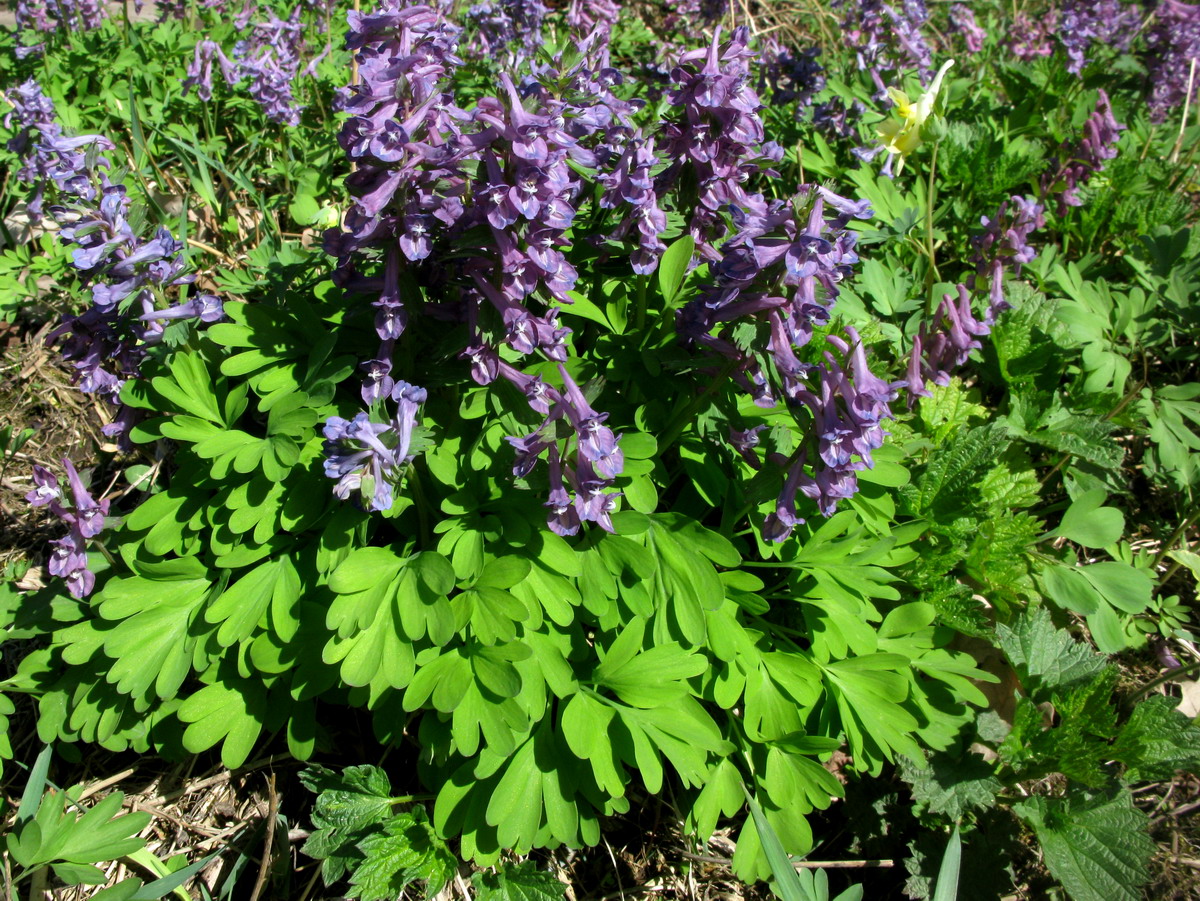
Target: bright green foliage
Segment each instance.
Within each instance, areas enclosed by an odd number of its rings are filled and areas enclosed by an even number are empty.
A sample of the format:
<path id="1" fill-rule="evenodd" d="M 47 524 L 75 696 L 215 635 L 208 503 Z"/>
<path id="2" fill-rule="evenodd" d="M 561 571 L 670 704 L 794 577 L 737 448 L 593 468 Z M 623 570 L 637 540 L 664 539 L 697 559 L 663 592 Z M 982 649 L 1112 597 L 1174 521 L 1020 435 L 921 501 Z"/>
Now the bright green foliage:
<path id="1" fill-rule="evenodd" d="M 1132 784 L 1170 779 L 1179 771 L 1194 773 L 1200 769 L 1200 727 L 1176 709 L 1176 701 L 1170 697 L 1153 696 L 1139 702 L 1123 727 L 1111 751 L 1113 757 L 1125 763 L 1127 767 L 1123 778 Z"/>
<path id="2" fill-rule="evenodd" d="M 119 791 L 110 794 L 78 815 L 71 808 L 75 803 L 70 794 L 50 791 L 43 796 L 33 815 L 27 818 L 19 812 L 16 824 L 6 836 L 6 849 L 14 862 L 29 871 L 49 864 L 58 877 L 71 884 L 103 885 L 106 879 L 105 873 L 93 864 L 119 858 L 143 848 L 145 842 L 136 835 L 150 823 L 150 815 L 146 813 L 120 814 L 124 796 Z"/>
<path id="3" fill-rule="evenodd" d="M 678 333 L 688 302 L 710 299 L 724 242 L 738 224 L 721 208 L 708 247 L 671 208 L 655 274 L 629 271 L 625 213 L 600 206 L 562 236 L 579 278 L 568 298 L 536 299 L 568 326 L 563 365 L 621 438 L 624 461 L 612 534 L 596 526 L 564 539 L 545 527 L 545 466 L 514 476 L 510 436 L 531 433 L 543 419 L 505 379 L 477 385 L 459 353 L 477 337 L 502 346 L 488 306 L 461 310 L 439 292 L 443 275 L 405 264 L 400 289 L 410 315 L 393 374 L 429 390 L 390 509 L 370 514 L 333 494 L 323 467 L 323 423 L 362 411 L 357 365 L 378 346 L 370 301 L 389 254 L 362 254 L 355 279 L 335 281 L 318 233 L 343 218 L 350 200 L 329 97 L 350 78 L 340 14 L 329 19 L 331 55 L 297 83 L 306 107 L 300 129 L 269 125 L 241 87 L 184 97 L 178 83 L 202 36 L 231 46 L 236 25 L 192 8 L 202 27 L 116 23 L 51 37 L 48 53 L 18 60 L 1 34 L 0 88 L 36 73 L 69 130 L 113 137 L 139 217 L 191 240 L 192 262 L 224 300 L 227 318 L 204 328 L 173 322 L 120 397 L 142 417 L 129 434 L 142 456 L 118 478 L 90 598 L 75 602 L 57 588 L 22 594 L 0 579 L 0 638 L 20 662 L 0 686 L 0 760 L 12 756 L 7 726 L 27 694 L 41 739 L 172 757 L 209 752 L 231 768 L 267 751 L 328 762 L 303 776 L 316 799 L 306 851 L 346 896 L 370 900 L 442 889 L 461 859 L 497 869 L 472 878 L 481 901 L 552 901 L 564 893 L 551 873 L 499 861 L 541 848 L 595 846 L 605 822 L 649 794 L 666 796 L 701 842 L 727 826 L 737 840 L 736 873 L 820 901 L 830 894 L 825 871 L 794 873 L 787 858 L 813 851 L 812 813 L 829 819 L 896 768 L 913 789 L 925 892 L 951 821 L 961 821 L 964 897 L 984 825 L 1014 811 L 1038 836 L 1049 868 L 1075 898 L 1133 897 L 1150 847 L 1127 787 L 1197 767 L 1200 731 L 1160 696 L 1123 708 L 1106 654 L 1185 637 L 1199 560 L 1189 547 L 1200 469 L 1200 385 L 1195 298 L 1200 287 L 1190 125 L 1175 161 L 1167 130 L 1150 126 L 1127 72 L 1144 62 L 1098 45 L 1083 79 L 1065 73 L 1060 55 L 1027 66 L 1005 63 L 1002 12 L 989 11 L 987 47 L 968 61 L 948 29 L 931 35 L 938 60 L 956 53 L 938 117 L 898 179 L 852 160 L 851 147 L 875 140 L 879 87 L 842 46 L 824 48 L 825 86 L 813 100 L 865 104 L 857 138 L 836 138 L 756 68 L 766 137 L 787 150 L 772 175 L 746 182 L 770 204 L 807 179 L 873 205 L 873 218 L 856 225 L 860 261 L 814 293 L 822 308 L 795 349 L 806 372 L 854 325 L 873 374 L 898 389 L 873 466 L 856 472 L 858 492 L 823 517 L 803 484 L 794 533 L 780 544 L 759 537 L 792 463 L 828 452 L 829 424 L 811 421 L 805 396 L 784 397 L 765 318 L 722 322 L 719 343 L 747 356 L 721 359 Z M 0 253 L 0 319 L 30 331 L 89 300 L 64 244 L 49 233 L 24 244 L 6 234 L 25 187 L 0 185 L 6 245 Z M 142 819 L 113 817 L 112 795 L 78 819 L 52 794 L 8 835 L 12 860 L 85 882 Z M 930 337 L 932 311 L 968 283 L 975 317 L 1000 289 L 1009 304 L 967 359 L 919 399 L 901 389 L 916 336 Z M 1061 208 L 1048 196 L 1103 86 L 1127 128 L 1112 159 L 1080 188 L 1082 205 Z M 1005 274 L 991 286 L 978 224 L 1016 194 L 1043 201 L 1047 218 L 1019 272 L 1002 241 Z M 615 68 L 643 72 L 664 47 L 702 45 L 693 23 L 642 22 L 647 4 L 624 4 L 610 47 Z M 1011 724 L 987 709 L 986 675 L 955 633 L 1004 654 L 1020 680 Z M 389 772 L 346 759 L 341 733 L 348 708 L 375 734 L 377 759 L 417 761 Z M 454 101 L 470 114 L 498 83 L 500 52 L 467 61 Z M 558 388 L 558 365 L 502 347 L 503 360 Z M 1 476 L 18 479 L 13 453 L 24 431 L 0 425 Z M 1069 786 L 1005 807 L 1016 793 L 1054 773 Z M 778 401 L 755 403 L 743 388 L 760 374 Z M 757 428 L 758 449 L 737 453 L 729 434 Z M 648 99 L 646 79 L 627 79 L 621 97 Z M 570 442 L 562 419 L 542 424 L 545 438 Z M 629 114 L 637 126 L 665 108 L 654 100 Z M 541 42 L 551 56 L 567 34 L 554 25 Z M 17 151 L 0 139 L 0 164 L 15 173 Z M 1161 555 L 1134 550 L 1133 537 L 1163 542 Z M 103 898 L 142 898 L 139 887 L 117 885 Z M 997 752 L 991 761 L 968 749 L 976 739 Z M 98 475 L 127 464 L 103 454 Z M 582 183 L 581 204 L 607 187 Z M 648 175 L 670 181 L 665 158 Z"/>
<path id="4" fill-rule="evenodd" d="M 1023 688 L 1035 700 L 1048 699 L 1052 693 L 1085 684 L 1103 671 L 1106 665 L 1104 660 L 1085 645 L 1074 640 L 1068 633 L 1053 626 L 1048 612 L 1043 608 L 1020 618 L 1010 627 L 1000 626 L 997 631 L 1000 646 L 1020 677 Z"/>

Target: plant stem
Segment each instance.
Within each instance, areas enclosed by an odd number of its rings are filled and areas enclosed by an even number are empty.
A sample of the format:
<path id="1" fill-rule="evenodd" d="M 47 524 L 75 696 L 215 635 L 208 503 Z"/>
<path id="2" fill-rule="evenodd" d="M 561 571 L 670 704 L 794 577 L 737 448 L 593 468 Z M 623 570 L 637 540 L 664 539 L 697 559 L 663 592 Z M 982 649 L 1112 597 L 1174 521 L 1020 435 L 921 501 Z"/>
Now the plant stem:
<path id="1" fill-rule="evenodd" d="M 1196 511 L 1184 519 L 1168 539 L 1160 548 L 1155 558 L 1155 566 L 1159 565 L 1167 553 L 1171 550 L 1173 546 L 1197 520 L 1200 516 L 1200 511 Z"/>
<path id="2" fill-rule="evenodd" d="M 702 405 L 725 381 L 737 364 L 738 360 L 731 360 L 726 365 L 709 383 L 705 389 L 699 394 L 685 407 L 668 428 L 658 444 L 658 450 L 660 454 L 676 442 L 686 426 L 694 420 L 695 415 L 700 409 Z"/>
<path id="3" fill-rule="evenodd" d="M 940 141 L 933 144 L 929 172 L 925 216 L 926 238 L 926 252 L 929 262 L 929 269 L 926 276 L 927 302 L 927 313 L 931 318 L 934 314 L 936 307 L 932 294 L 929 289 L 941 278 L 936 262 L 936 253 L 933 231 L 934 210 L 936 199 L 936 174 L 937 158 Z"/>
<path id="4" fill-rule="evenodd" d="M 648 276 L 643 274 L 637 276 L 635 329 L 640 337 L 644 329 L 646 317 L 647 289 Z"/>
<path id="5" fill-rule="evenodd" d="M 1135 692 L 1124 702 L 1123 706 L 1129 708 L 1138 700 L 1145 696 L 1158 686 L 1184 675 L 1200 670 L 1200 659 L 1184 666 L 1167 671 L 1154 679 Z"/>

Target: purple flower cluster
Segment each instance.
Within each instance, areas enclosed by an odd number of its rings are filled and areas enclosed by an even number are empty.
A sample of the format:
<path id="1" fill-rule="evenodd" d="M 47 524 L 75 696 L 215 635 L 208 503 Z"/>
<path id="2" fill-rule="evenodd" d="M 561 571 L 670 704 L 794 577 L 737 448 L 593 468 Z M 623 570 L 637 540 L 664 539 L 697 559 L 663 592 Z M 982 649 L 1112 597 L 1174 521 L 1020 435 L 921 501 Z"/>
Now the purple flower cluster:
<path id="1" fill-rule="evenodd" d="M 1000 314 L 1011 307 L 1004 295 L 1003 282 L 1006 271 L 1018 276 L 1023 264 L 1031 262 L 1036 256 L 1036 249 L 1028 242 L 1033 232 L 1045 225 L 1042 204 L 1028 198 L 1014 195 L 1001 203 L 994 217 L 980 217 L 985 231 L 971 239 L 975 249 L 972 259 L 977 272 L 968 278 L 966 287 L 973 290 L 980 279 L 986 278 L 989 285 L 989 307 L 984 321 L 990 327 Z"/>
<path id="2" fill-rule="evenodd" d="M 540 455 L 590 501 L 573 507 L 580 518 L 605 523 L 612 502 L 605 490 L 620 469 L 622 459 L 610 431 L 593 429 L 604 417 L 581 405 L 583 396 L 568 381 L 562 394 L 504 361 L 497 347 L 505 343 L 509 357 L 537 354 L 560 363 L 568 360 L 567 329 L 559 325 L 557 304 L 568 303 L 578 275 L 563 252 L 587 181 L 581 173 L 598 173 L 603 164 L 615 165 L 632 130 L 624 123 L 632 107 L 611 93 L 620 75 L 581 63 L 567 70 L 544 66 L 518 86 L 507 73 L 500 75 L 501 95 L 481 98 L 470 115 L 455 105 L 449 75 L 462 64 L 456 53 L 459 34 L 434 8 L 389 2 L 373 15 L 351 13 L 350 48 L 357 50 L 361 82 L 343 92 L 339 105 L 350 114 L 338 140 L 357 167 L 346 182 L 356 200 L 343 228 L 326 234 L 326 249 L 339 258 L 337 280 L 349 289 L 372 292 L 379 349 L 364 364 L 363 402 L 372 403 L 394 393 L 393 368 L 397 343 L 407 328 L 410 315 L 423 310 L 437 318 L 467 321 L 470 339 L 461 356 L 469 362 L 471 376 L 482 385 L 501 377 L 519 386 L 536 412 L 579 425 L 576 462 L 536 434 L 512 441 L 525 443 L 519 469 L 529 472 Z"/>
<path id="3" fill-rule="evenodd" d="M 148 346 L 160 341 L 166 321 L 188 318 L 211 323 L 224 316 L 220 299 L 206 293 L 165 309 L 161 307 L 169 289 L 194 282 L 183 255 L 184 245 L 161 226 L 151 239 L 140 238 L 130 225 L 130 201 L 124 185 L 110 183 L 106 172 L 100 172 L 97 183 L 75 203 L 54 208 L 63 242 L 73 246 L 72 263 L 92 289 L 92 306 L 83 313 L 66 319 L 50 336 L 49 341 L 60 341 L 63 358 L 74 365 L 76 382 L 82 390 L 99 395 L 115 405 L 125 380 L 137 377 Z M 109 437 L 122 436 L 128 424 L 128 414 L 103 428 Z"/>
<path id="4" fill-rule="evenodd" d="M 270 121 L 293 126 L 298 125 L 303 108 L 297 101 L 293 92 L 294 83 L 300 72 L 301 55 L 305 46 L 303 28 L 300 18 L 304 5 L 298 4 L 287 19 L 281 19 L 268 9 L 268 19 L 251 24 L 249 36 L 235 44 L 231 54 L 227 56 L 219 45 L 210 40 L 202 40 L 196 45 L 192 62 L 183 83 L 185 94 L 194 85 L 201 100 L 209 101 L 212 95 L 212 71 L 214 59 L 218 62 L 224 80 L 231 86 L 246 80 L 249 94 L 263 109 Z M 311 61 L 306 71 L 311 72 L 324 54 Z"/>
<path id="5" fill-rule="evenodd" d="M 826 87 L 825 69 L 817 60 L 821 49 L 814 46 L 800 52 L 784 46 L 769 35 L 763 42 L 762 61 L 760 68 L 759 92 L 767 94 L 773 105 L 797 104 L 796 115 L 800 116 L 801 108 L 809 106 L 814 96 Z"/>
<path id="6" fill-rule="evenodd" d="M 1093 44 L 1101 44 L 1122 52 L 1128 49 L 1141 24 L 1141 13 L 1137 5 L 1127 5 L 1117 0 L 1064 0 L 1059 23 L 1059 38 L 1068 56 L 1067 72 L 1078 75 L 1087 63 L 1087 54 Z"/>
<path id="7" fill-rule="evenodd" d="M 835 6 L 845 7 L 842 24 L 848 44 L 854 50 L 858 69 L 870 73 L 880 97 L 885 96 L 884 72 L 893 70 L 916 69 L 924 82 L 932 73 L 932 52 L 923 34 L 930 17 L 924 0 L 902 0 L 899 8 L 879 0 L 841 0 Z"/>
<path id="8" fill-rule="evenodd" d="M 610 516 L 621 494 L 611 490 L 613 481 L 623 470 L 624 460 L 617 435 L 604 423 L 608 414 L 596 412 L 562 365 L 557 366 L 566 390 L 560 391 L 547 385 L 538 378 L 527 376 L 501 362 L 499 373 L 523 389 L 531 408 L 545 416 L 543 423 L 529 435 L 507 439 L 517 452 L 512 473 L 519 478 L 529 475 L 542 455 L 546 455 L 549 474 L 548 525 L 557 535 L 576 535 L 583 522 L 594 522 L 607 531 L 614 531 Z M 557 438 L 557 424 L 564 420 L 572 430 L 576 449 L 574 466 L 567 464 L 566 442 Z"/>
<path id="9" fill-rule="evenodd" d="M 1054 51 L 1053 35 L 1057 27 L 1057 16 L 1049 14 L 1043 17 L 1033 17 L 1024 12 L 1019 12 L 1013 18 L 1010 24 L 1008 36 L 1009 51 L 1019 60 L 1027 63 L 1040 56 L 1050 56 Z"/>
<path id="10" fill-rule="evenodd" d="M 16 26 L 18 31 L 28 29 L 44 33 L 92 30 L 98 27 L 105 17 L 107 4 L 101 0 L 17 0 L 15 11 Z M 15 52 L 19 59 L 44 50 L 44 44 L 32 45 L 19 44 Z"/>
<path id="11" fill-rule="evenodd" d="M 501 58 L 512 64 L 519 58 L 531 58 L 543 42 L 542 32 L 544 19 L 551 10 L 540 0 L 488 0 L 468 8 L 465 18 L 475 43 L 472 49 L 476 55 L 486 58 Z M 518 56 L 514 56 L 510 49 L 515 44 L 519 49 Z"/>
<path id="12" fill-rule="evenodd" d="M 77 598 L 87 597 L 94 588 L 95 576 L 88 568 L 86 549 L 88 540 L 96 537 L 103 531 L 109 507 L 108 499 L 96 501 L 85 487 L 77 471 L 69 459 L 63 458 L 63 465 L 67 474 L 71 495 L 69 499 L 64 494 L 55 475 L 40 465 L 35 465 L 33 469 L 34 488 L 25 497 L 33 507 L 46 507 L 69 527 L 68 535 L 51 543 L 53 547 L 47 568 L 51 574 L 64 579 L 70 593 Z"/>
<path id="13" fill-rule="evenodd" d="M 930 16 L 924 0 L 902 0 L 900 7 L 886 6 L 884 8 L 891 22 L 893 39 L 901 57 L 903 68 L 912 68 L 918 71 L 923 81 L 927 80 L 932 73 L 932 52 L 922 32 L 928 24 Z"/>
<path id="14" fill-rule="evenodd" d="M 1149 101 L 1152 122 L 1163 122 L 1171 110 L 1183 104 L 1188 95 L 1190 85 L 1192 103 L 1196 103 L 1200 97 L 1200 5 L 1187 4 L 1173 0 L 1160 0 L 1154 11 L 1154 22 L 1146 38 L 1150 54 L 1148 61 L 1149 81 L 1152 85 Z"/>
<path id="15" fill-rule="evenodd" d="M 1124 126 L 1115 120 L 1109 98 L 1103 90 L 1098 90 L 1099 96 L 1095 110 L 1084 125 L 1084 134 L 1080 141 L 1073 146 L 1065 142 L 1062 148 L 1064 159 L 1056 173 L 1047 173 L 1041 180 L 1041 189 L 1045 198 L 1057 197 L 1057 215 L 1064 215 L 1067 208 L 1080 206 L 1083 202 L 1078 193 L 1080 187 L 1096 173 L 1103 170 L 1105 161 L 1115 158 L 1117 154 L 1116 146 Z"/>
<path id="16" fill-rule="evenodd" d="M 681 198 L 680 208 L 693 210 L 687 225 L 700 256 L 713 262 L 722 258 L 716 245 L 726 232 L 722 211 L 729 207 L 746 209 L 756 204 L 747 188 L 755 175 L 779 176 L 772 168 L 782 159 L 783 149 L 773 142 L 765 142 L 759 97 L 752 86 L 752 64 L 758 54 L 749 48 L 749 29 L 738 27 L 725 44 L 719 44 L 719 29 L 708 49 L 686 52 L 670 75 L 674 88 L 667 99 L 677 111 L 662 129 L 662 153 L 672 163 L 656 180 L 656 189 L 660 196 L 687 170 L 694 178 L 696 197 Z"/>
<path id="17" fill-rule="evenodd" d="M 4 98 L 14 107 L 4 118 L 5 128 L 16 128 L 16 133 L 7 144 L 7 149 L 21 157 L 22 165 L 16 173 L 17 180 L 34 188 L 34 193 L 28 203 L 29 212 L 36 217 L 42 214 L 45 191 L 52 186 L 71 194 L 86 193 L 91 189 L 86 177 L 89 165 L 88 151 L 112 148 L 112 143 L 97 135 L 66 137 L 56 120 L 54 106 L 34 80 L 29 79 Z"/>
<path id="18" fill-rule="evenodd" d="M 978 319 L 972 310 L 971 293 L 965 285 L 958 284 L 957 296 L 946 294 L 933 318 L 922 322 L 919 333 L 914 340 L 905 386 L 909 392 L 910 405 L 916 397 L 931 397 L 926 385 L 927 380 L 943 387 L 950 382 L 951 370 L 966 364 L 971 351 L 982 347 L 978 339 L 989 334 L 991 330 L 989 323 Z"/>
<path id="19" fill-rule="evenodd" d="M 827 101 L 813 106 L 812 121 L 814 127 L 829 137 L 842 140 L 856 138 L 858 134 L 857 123 L 866 110 L 866 106 L 857 100 L 847 104 L 841 97 L 834 97 Z"/>
<path id="20" fill-rule="evenodd" d="M 598 27 L 610 32 L 621 11 L 621 4 L 615 0 L 570 0 L 565 14 L 567 23 L 577 34 L 588 35 Z"/>
<path id="21" fill-rule="evenodd" d="M 998 317 L 1012 306 L 1005 297 L 1003 284 L 1006 273 L 1018 275 L 1022 266 L 1037 257 L 1029 237 L 1045 224 L 1043 203 L 1015 195 L 1002 203 L 994 217 L 982 217 L 983 232 L 973 238 L 975 273 L 957 287 L 957 296 L 946 294 L 933 318 L 922 323 L 912 348 L 906 382 L 910 406 L 918 396 L 928 396 L 927 380 L 943 386 L 949 382 L 952 370 L 965 364 L 971 351 L 980 347 L 979 338 L 989 334 Z M 1045 175 L 1041 185 L 1043 200 L 1057 199 L 1059 216 L 1069 207 L 1082 204 L 1077 189 L 1116 154 L 1115 146 L 1123 126 L 1115 121 L 1107 95 L 1100 90 L 1096 109 L 1085 125 L 1083 137 L 1076 146 L 1064 145 L 1065 159 L 1056 173 Z M 977 318 L 972 308 L 972 293 L 985 278 L 989 285 L 988 307 L 982 319 Z"/>
<path id="22" fill-rule="evenodd" d="M 777 390 L 791 409 L 808 411 L 807 441 L 794 458 L 780 461 L 788 473 L 774 512 L 767 519 L 763 532 L 770 540 L 783 541 L 800 520 L 795 507 L 798 492 L 812 498 L 826 516 L 857 490 L 856 471 L 872 466 L 872 452 L 883 443 L 882 421 L 891 416 L 889 405 L 898 390 L 871 373 L 859 335 L 848 328 L 849 342 L 832 335 L 825 338 L 843 357 L 842 362 L 826 351 L 823 363 L 802 363 L 796 351 L 811 342 L 816 329 L 827 325 L 840 285 L 857 261 L 854 234 L 845 227 L 851 219 L 871 217 L 869 204 L 843 198 L 820 186 L 805 186 L 790 202 L 753 199 L 743 208 L 732 208 L 738 231 L 721 246 L 721 257 L 712 267 L 716 283 L 680 311 L 678 326 L 683 340 L 725 358 L 724 371 L 762 407 L 773 407 Z M 733 433 L 733 446 L 747 459 L 754 457 L 757 434 L 752 430 Z M 761 322 L 767 336 L 759 347 L 754 328 L 745 331 L 747 317 Z"/>
<path id="23" fill-rule="evenodd" d="M 978 25 L 974 13 L 970 7 L 963 3 L 953 3 L 950 8 L 948 16 L 951 28 L 962 36 L 965 42 L 968 53 L 974 54 L 980 52 L 988 34 Z"/>
<path id="24" fill-rule="evenodd" d="M 92 305 L 80 315 L 68 317 L 49 337 L 50 342 L 60 341 L 63 359 L 73 364 L 78 387 L 115 404 L 125 380 L 136 376 L 148 346 L 161 338 L 164 321 L 187 318 L 212 323 L 223 315 L 220 299 L 204 294 L 167 308 L 169 290 L 194 281 L 182 256 L 184 246 L 162 227 L 149 239 L 140 238 L 130 223 L 130 200 L 123 185 L 110 182 L 108 161 L 98 153 L 114 146 L 100 135 L 66 137 L 55 120 L 53 105 L 32 80 L 16 89 L 13 114 L 23 128 L 8 146 L 25 158 L 17 178 L 35 185 L 29 208 L 34 215 L 42 214 L 45 192 L 53 186 L 56 202 L 46 209 L 58 225 L 60 239 L 72 249 L 72 264 L 90 288 Z M 124 410 L 104 429 L 105 435 L 122 438 L 130 423 L 130 411 Z"/>
<path id="25" fill-rule="evenodd" d="M 352 421 L 335 416 L 329 418 L 324 426 L 325 444 L 325 474 L 337 481 L 333 493 L 343 500 L 355 493 L 359 494 L 368 510 L 389 510 L 394 502 L 394 489 L 402 477 L 404 468 L 415 458 L 410 449 L 420 407 L 428 397 L 425 390 L 402 381 L 394 384 L 389 396 L 398 404 L 397 412 L 389 423 L 373 423 L 366 412 L 358 413 Z"/>
<path id="26" fill-rule="evenodd" d="M 775 461 L 786 469 L 785 480 L 774 511 L 766 517 L 763 528 L 763 538 L 778 542 L 785 540 L 796 525 L 805 522 L 797 513 L 796 502 L 800 494 L 814 501 L 823 516 L 832 516 L 840 502 L 853 496 L 858 489 L 856 472 L 873 467 L 873 452 L 882 446 L 886 435 L 882 426 L 884 419 L 892 418 L 890 404 L 897 396 L 899 386 L 887 383 L 871 372 L 860 336 L 852 327 L 846 327 L 849 342 L 833 334 L 825 337 L 842 356 L 842 361 L 826 350 L 823 362 L 813 365 L 809 371 L 811 386 L 798 389 L 794 398 L 811 414 L 810 427 L 800 450 L 789 460 L 775 454 Z"/>

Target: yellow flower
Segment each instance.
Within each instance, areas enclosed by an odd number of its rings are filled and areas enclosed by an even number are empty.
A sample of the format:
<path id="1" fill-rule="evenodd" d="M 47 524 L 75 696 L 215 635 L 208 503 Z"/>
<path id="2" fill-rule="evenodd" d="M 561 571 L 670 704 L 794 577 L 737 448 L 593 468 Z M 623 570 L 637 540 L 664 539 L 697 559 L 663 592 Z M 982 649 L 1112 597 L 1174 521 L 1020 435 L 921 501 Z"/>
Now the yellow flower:
<path id="1" fill-rule="evenodd" d="M 905 158 L 922 144 L 921 129 L 932 114 L 945 73 L 954 64 L 954 60 L 947 60 L 938 71 L 927 91 L 914 103 L 903 90 L 889 87 L 886 92 L 895 104 L 894 116 L 881 124 L 878 129 L 878 137 L 887 153 L 899 156 L 895 169 L 896 175 L 902 171 Z"/>

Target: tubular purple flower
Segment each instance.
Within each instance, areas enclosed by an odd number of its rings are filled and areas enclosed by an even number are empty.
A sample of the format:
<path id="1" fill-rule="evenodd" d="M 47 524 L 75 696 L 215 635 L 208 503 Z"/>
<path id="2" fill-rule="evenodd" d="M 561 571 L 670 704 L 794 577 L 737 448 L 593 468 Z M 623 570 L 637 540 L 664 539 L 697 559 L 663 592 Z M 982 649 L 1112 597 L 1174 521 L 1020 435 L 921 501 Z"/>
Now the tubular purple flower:
<path id="1" fill-rule="evenodd" d="M 96 503 L 83 484 L 75 468 L 67 457 L 62 461 L 67 474 L 72 496 L 74 522 L 82 536 L 89 538 L 98 536 L 103 530 L 105 517 L 108 511 L 110 502 L 106 499 Z"/>
<path id="2" fill-rule="evenodd" d="M 593 466 L 599 475 L 608 479 L 615 478 L 623 469 L 623 454 L 618 445 L 619 439 L 603 422 L 608 418 L 608 413 L 598 413 L 592 409 L 579 387 L 570 377 L 565 368 L 560 364 L 558 368 L 564 383 L 566 392 L 565 413 L 576 433 L 580 452 Z"/>
<path id="3" fill-rule="evenodd" d="M 44 467 L 35 463 L 32 472 L 32 477 L 35 488 L 25 495 L 25 499 L 31 506 L 36 507 L 46 506 L 61 500 L 62 494 L 56 476 Z"/>
<path id="4" fill-rule="evenodd" d="M 550 487 L 549 496 L 545 505 L 549 510 L 547 525 L 555 534 L 565 537 L 577 534 L 581 526 L 580 515 L 576 505 L 572 500 L 564 484 L 562 468 L 557 445 L 550 445 L 548 455 L 549 481 Z"/>

